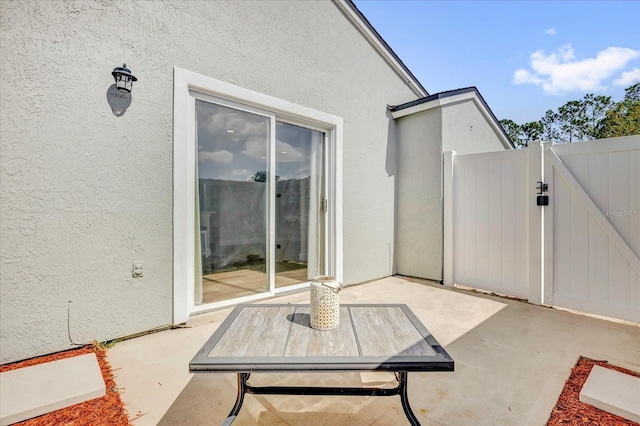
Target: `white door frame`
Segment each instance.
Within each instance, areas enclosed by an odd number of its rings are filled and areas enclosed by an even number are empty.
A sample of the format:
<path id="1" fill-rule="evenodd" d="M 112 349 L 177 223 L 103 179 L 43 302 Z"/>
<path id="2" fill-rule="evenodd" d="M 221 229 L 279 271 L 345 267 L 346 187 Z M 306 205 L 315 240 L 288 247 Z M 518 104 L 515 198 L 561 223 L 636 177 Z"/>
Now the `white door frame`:
<path id="1" fill-rule="evenodd" d="M 327 226 L 330 243 L 327 247 L 328 271 L 342 283 L 343 277 L 342 230 L 342 154 L 343 118 L 246 89 L 199 74 L 176 67 L 174 73 L 173 155 L 173 324 L 183 324 L 192 313 L 263 298 L 276 293 L 270 284 L 271 291 L 265 294 L 247 297 L 196 307 L 194 303 L 195 259 L 194 247 L 195 183 L 196 146 L 195 135 L 195 93 L 212 96 L 245 106 L 249 110 L 256 108 L 270 112 L 275 117 L 284 121 L 321 129 L 327 133 L 327 176 L 329 203 Z M 290 286 L 280 291 L 289 291 L 298 287 Z"/>

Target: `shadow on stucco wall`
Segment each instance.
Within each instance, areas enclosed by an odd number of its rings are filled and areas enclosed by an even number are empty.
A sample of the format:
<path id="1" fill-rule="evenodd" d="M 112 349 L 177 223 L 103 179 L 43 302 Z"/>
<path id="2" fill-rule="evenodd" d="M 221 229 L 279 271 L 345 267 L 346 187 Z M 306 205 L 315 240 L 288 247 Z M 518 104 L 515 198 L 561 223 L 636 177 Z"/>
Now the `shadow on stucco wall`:
<path id="1" fill-rule="evenodd" d="M 113 83 L 108 89 L 106 94 L 107 100 L 111 108 L 112 112 L 115 116 L 119 117 L 123 115 L 131 104 L 132 98 L 130 92 L 120 92 Z"/>
<path id="2" fill-rule="evenodd" d="M 398 158 L 397 149 L 397 142 L 396 123 L 392 116 L 391 112 L 387 107 L 386 113 L 388 120 L 388 126 L 387 147 L 386 156 L 385 169 L 389 177 L 394 176 L 397 171 L 398 164 L 397 156 Z"/>
<path id="3" fill-rule="evenodd" d="M 397 242 L 395 239 L 398 234 L 398 179 L 397 175 L 398 167 L 398 153 L 397 130 L 396 122 L 392 116 L 391 111 L 387 108 L 386 113 L 388 120 L 387 149 L 386 154 L 385 169 L 389 177 L 395 176 L 394 183 L 394 236 L 393 247 L 389 245 L 390 269 L 389 274 L 393 275 L 397 273 L 396 253 Z"/>

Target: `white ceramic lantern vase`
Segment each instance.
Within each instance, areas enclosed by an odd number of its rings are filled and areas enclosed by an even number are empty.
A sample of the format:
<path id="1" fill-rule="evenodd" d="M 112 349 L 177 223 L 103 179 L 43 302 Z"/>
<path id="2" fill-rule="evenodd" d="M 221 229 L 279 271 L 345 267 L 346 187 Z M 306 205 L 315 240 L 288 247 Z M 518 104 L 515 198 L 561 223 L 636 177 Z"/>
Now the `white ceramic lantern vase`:
<path id="1" fill-rule="evenodd" d="M 312 328 L 319 330 L 331 330 L 338 327 L 340 316 L 339 293 L 342 288 L 342 284 L 337 281 L 334 277 L 326 276 L 318 276 L 312 280 L 310 288 L 310 324 Z"/>

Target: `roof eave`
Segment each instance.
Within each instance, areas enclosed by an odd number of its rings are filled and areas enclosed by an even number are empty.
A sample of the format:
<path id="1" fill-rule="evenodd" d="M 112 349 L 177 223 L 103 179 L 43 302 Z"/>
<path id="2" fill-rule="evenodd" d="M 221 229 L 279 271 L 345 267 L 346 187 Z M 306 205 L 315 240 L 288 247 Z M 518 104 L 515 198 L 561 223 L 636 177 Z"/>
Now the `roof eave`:
<path id="1" fill-rule="evenodd" d="M 513 149 L 515 146 L 479 92 L 476 87 L 472 87 L 439 93 L 417 100 L 390 108 L 392 118 L 396 119 L 419 112 L 435 108 L 458 103 L 469 100 L 473 101 L 494 131 L 499 137 L 505 148 Z"/>
<path id="2" fill-rule="evenodd" d="M 429 95 L 427 91 L 408 68 L 385 41 L 351 0 L 332 0 L 333 2 L 365 38 L 369 43 L 381 56 L 390 66 L 395 72 L 410 88 L 418 97 L 424 97 Z"/>

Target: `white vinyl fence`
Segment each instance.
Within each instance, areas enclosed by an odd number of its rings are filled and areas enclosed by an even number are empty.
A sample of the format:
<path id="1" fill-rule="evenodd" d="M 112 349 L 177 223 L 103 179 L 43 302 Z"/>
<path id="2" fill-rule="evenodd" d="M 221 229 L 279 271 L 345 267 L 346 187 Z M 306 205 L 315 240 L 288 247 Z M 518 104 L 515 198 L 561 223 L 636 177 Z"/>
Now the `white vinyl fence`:
<path id="1" fill-rule="evenodd" d="M 527 169 L 527 150 L 513 150 L 500 152 L 460 155 L 455 157 L 455 178 L 453 182 L 455 231 L 453 237 L 453 257 L 456 261 L 453 278 L 455 283 L 524 298 L 528 298 L 527 267 L 528 256 L 527 237 L 527 199 L 526 195 Z"/>
<path id="2" fill-rule="evenodd" d="M 527 299 L 532 303 L 559 306 L 640 323 L 640 142 L 640 136 L 558 145 L 534 143 L 527 149 L 479 154 L 456 155 L 451 152 L 444 155 L 444 219 L 445 223 L 444 280 L 446 285 L 462 285 Z M 539 182 L 547 183 L 548 206 L 537 206 Z"/>

